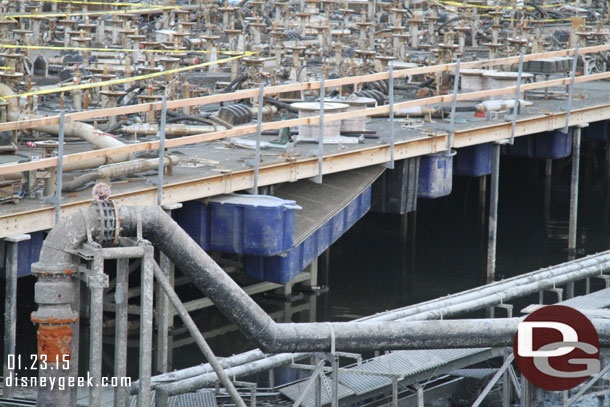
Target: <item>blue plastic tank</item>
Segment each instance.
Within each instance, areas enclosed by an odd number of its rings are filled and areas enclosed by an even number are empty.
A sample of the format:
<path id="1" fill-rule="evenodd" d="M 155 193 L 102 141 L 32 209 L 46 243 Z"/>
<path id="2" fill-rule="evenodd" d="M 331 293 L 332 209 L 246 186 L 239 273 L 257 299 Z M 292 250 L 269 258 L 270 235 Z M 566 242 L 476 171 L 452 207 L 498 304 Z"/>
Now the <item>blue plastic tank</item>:
<path id="1" fill-rule="evenodd" d="M 367 213 L 371 205 L 371 194 L 372 186 L 370 186 L 344 208 L 299 244 L 281 256 L 244 256 L 244 271 L 246 275 L 262 280 L 283 284 L 287 283 L 291 280 L 329 247 L 363 216 Z"/>
<path id="2" fill-rule="evenodd" d="M 443 152 L 420 157 L 420 165 L 418 183 L 418 197 L 423 198 L 432 199 L 446 196 L 450 194 L 452 190 L 453 162 L 453 154 L 447 154 Z"/>
<path id="3" fill-rule="evenodd" d="M 472 176 L 476 177 L 491 174 L 492 150 L 492 143 L 485 143 L 471 146 L 459 149 L 455 159 L 455 174 L 461 176 Z"/>
<path id="4" fill-rule="evenodd" d="M 186 203 L 176 216 L 176 222 L 205 250 L 211 250 L 229 253 L 269 256 L 284 253 L 292 247 L 293 243 L 295 215 L 294 211 L 301 208 L 293 201 L 265 195 L 249 195 L 231 194 L 210 198 L 204 201 L 191 201 Z"/>
<path id="5" fill-rule="evenodd" d="M 569 128 L 567 135 L 561 131 L 563 130 L 556 130 L 549 132 L 540 133 L 535 136 L 535 144 L 536 158 L 556 159 L 568 157 L 571 153 L 572 147 L 572 138 L 573 128 Z"/>

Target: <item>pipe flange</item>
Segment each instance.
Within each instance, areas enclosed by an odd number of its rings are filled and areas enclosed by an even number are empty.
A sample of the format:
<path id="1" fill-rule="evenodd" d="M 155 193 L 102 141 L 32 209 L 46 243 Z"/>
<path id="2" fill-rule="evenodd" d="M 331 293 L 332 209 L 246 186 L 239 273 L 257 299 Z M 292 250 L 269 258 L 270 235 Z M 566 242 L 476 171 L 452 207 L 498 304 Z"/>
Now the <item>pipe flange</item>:
<path id="1" fill-rule="evenodd" d="M 106 201 L 98 201 L 93 203 L 93 205 L 97 206 L 100 216 L 100 226 L 99 233 L 95 240 L 104 246 L 112 246 L 117 244 L 119 240 L 120 221 L 117 215 L 117 209 L 115 203 L 111 199 Z"/>

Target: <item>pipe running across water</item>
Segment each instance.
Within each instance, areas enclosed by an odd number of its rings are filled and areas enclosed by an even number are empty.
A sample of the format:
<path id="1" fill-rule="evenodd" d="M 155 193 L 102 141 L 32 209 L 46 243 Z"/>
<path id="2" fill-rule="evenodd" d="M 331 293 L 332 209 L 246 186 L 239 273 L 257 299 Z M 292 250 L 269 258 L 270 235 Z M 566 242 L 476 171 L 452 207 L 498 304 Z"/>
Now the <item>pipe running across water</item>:
<path id="1" fill-rule="evenodd" d="M 324 323 L 277 323 L 225 273 L 185 231 L 160 207 L 123 207 L 115 210 L 116 225 L 120 225 L 120 231 L 104 231 L 105 222 L 98 207 L 92 207 L 62 219 L 45 239 L 39 261 L 33 267 L 33 271 L 40 276 L 36 288 L 39 305 L 38 314 L 45 315 L 50 304 L 40 303 L 38 293 L 46 284 L 50 284 L 59 276 L 70 274 L 75 262 L 72 254 L 87 238 L 87 229 L 94 237 L 113 235 L 118 232 L 123 237 L 136 236 L 140 224 L 143 237 L 168 256 L 180 270 L 191 278 L 193 282 L 244 334 L 250 338 L 264 351 L 269 353 L 327 351 L 335 348 L 344 351 L 485 347 L 511 346 L 520 318 L 496 319 L 402 321 L 375 321 Z M 610 345 L 610 321 L 595 319 L 595 324 L 602 344 Z M 53 303 L 56 320 L 61 314 L 62 308 Z M 53 321 L 44 321 L 39 318 L 37 322 L 44 326 L 54 325 Z M 69 314 L 69 304 L 63 304 L 63 311 Z"/>

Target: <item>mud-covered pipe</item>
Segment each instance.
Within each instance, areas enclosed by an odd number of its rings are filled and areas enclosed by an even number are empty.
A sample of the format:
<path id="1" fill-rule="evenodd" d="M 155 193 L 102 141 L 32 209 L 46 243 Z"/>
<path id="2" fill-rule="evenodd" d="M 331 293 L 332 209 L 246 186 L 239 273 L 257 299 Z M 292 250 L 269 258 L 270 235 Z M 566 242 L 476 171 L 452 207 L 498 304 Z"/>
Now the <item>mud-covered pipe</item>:
<path id="1" fill-rule="evenodd" d="M 76 190 L 91 182 L 95 182 L 97 179 L 117 177 L 157 169 L 159 165 L 159 158 L 153 158 L 155 159 L 137 160 L 103 166 L 98 168 L 69 181 L 63 181 L 62 192 L 71 192 Z M 177 156 L 168 156 L 164 158 L 164 165 L 166 167 L 178 164 L 180 160 Z"/>
<path id="2" fill-rule="evenodd" d="M 176 137 L 209 133 L 217 131 L 225 130 L 225 127 L 210 125 L 196 125 L 174 124 L 166 124 L 165 129 L 165 133 L 167 137 Z M 140 124 L 134 124 L 120 127 L 120 132 L 126 134 L 149 135 L 153 135 L 158 134 L 158 130 L 159 126 L 157 124 L 145 123 Z"/>
<path id="3" fill-rule="evenodd" d="M 333 323 L 306 323 L 292 324 L 276 323 L 224 272 L 179 225 L 159 207 L 122 207 L 120 211 L 121 236 L 135 236 L 137 227 L 137 219 L 141 220 L 143 235 L 170 258 L 219 309 L 265 352 L 329 351 L 333 339 L 338 350 L 357 351 L 377 349 L 392 349 L 458 347 L 505 346 L 511 343 L 516 327 L 516 322 L 506 321 L 502 322 L 486 320 L 460 321 L 367 322 Z M 45 242 L 40 262 L 51 264 L 59 260 L 46 254 L 58 255 L 56 248 L 49 252 L 50 248 L 62 247 L 60 254 L 75 247 L 65 247 L 65 235 L 58 236 L 52 231 Z M 90 221 L 99 224 L 99 214 L 95 213 Z M 86 235 L 83 228 L 81 239 Z"/>

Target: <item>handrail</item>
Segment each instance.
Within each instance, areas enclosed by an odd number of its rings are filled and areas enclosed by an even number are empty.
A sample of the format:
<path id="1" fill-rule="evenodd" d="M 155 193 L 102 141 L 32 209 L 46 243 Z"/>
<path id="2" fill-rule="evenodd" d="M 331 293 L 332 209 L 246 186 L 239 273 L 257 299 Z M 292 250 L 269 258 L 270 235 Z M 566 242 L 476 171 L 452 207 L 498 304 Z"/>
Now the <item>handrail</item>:
<path id="1" fill-rule="evenodd" d="M 129 153 L 159 149 L 159 141 L 148 142 L 71 154 L 64 156 L 64 165 L 79 162 L 93 158 L 109 157 L 118 153 Z M 184 137 L 166 141 L 166 148 L 176 147 L 256 133 L 256 125 L 245 125 L 221 131 Z M 213 95 L 167 102 L 167 108 L 179 108 L 202 103 L 213 103 L 257 96 L 260 89 L 248 89 L 227 94 Z M 155 110 L 162 104 L 159 102 L 74 113 L 66 115 L 66 120 L 79 120 L 95 117 L 102 113 L 106 116 Z M 53 157 L 24 163 L 0 165 L 0 175 L 57 167 L 58 157 Z M 325 121 L 330 122 L 345 119 L 390 113 L 390 105 L 376 107 L 325 115 Z M 317 125 L 321 119 L 317 116 L 262 123 L 262 131 L 273 130 L 302 125 Z M 406 108 L 449 102 L 454 95 L 442 95 L 394 103 L 394 111 Z M 368 75 L 328 80 L 329 86 L 339 86 L 389 78 L 389 72 L 384 72 Z M 515 92 L 516 85 L 497 89 L 463 93 L 456 96 L 459 101 L 469 100 Z M 263 94 L 274 94 L 299 89 L 316 89 L 320 84 L 319 80 L 303 83 L 266 87 Z M 447 70 L 456 64 L 444 64 L 434 66 L 408 69 L 395 71 L 394 78 L 404 76 Z M 37 127 L 54 123 L 56 117 L 50 117 L 19 122 L 0 123 L 0 132 L 11 125 L 21 128 Z M 523 91 L 569 84 L 570 77 L 526 84 L 521 86 Z M 492 66 L 499 63 L 512 63 L 520 57 L 509 57 L 492 60 L 468 62 L 463 65 L 468 68 L 475 66 Z M 575 49 L 525 55 L 524 61 L 540 58 L 573 54 Z M 575 83 L 581 83 L 610 78 L 610 71 L 577 77 Z M 610 44 L 580 49 L 579 54 L 610 50 Z"/>

